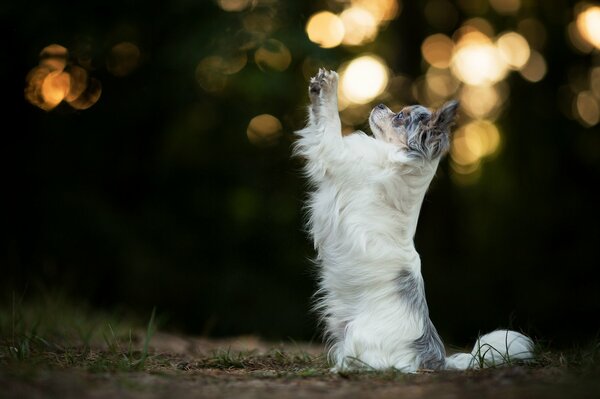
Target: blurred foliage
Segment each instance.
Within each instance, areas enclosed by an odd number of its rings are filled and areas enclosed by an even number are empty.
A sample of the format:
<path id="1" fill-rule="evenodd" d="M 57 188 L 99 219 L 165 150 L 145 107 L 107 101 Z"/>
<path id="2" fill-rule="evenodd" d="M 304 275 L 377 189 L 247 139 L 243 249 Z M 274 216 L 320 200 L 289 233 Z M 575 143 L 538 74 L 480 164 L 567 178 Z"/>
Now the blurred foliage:
<path id="1" fill-rule="evenodd" d="M 578 115 L 579 109 L 594 109 L 592 69 L 600 64 L 597 49 L 577 47 L 567 32 L 577 15 L 574 2 L 522 0 L 516 12 L 498 12 L 499 1 L 404 1 L 393 20 L 381 23 L 376 39 L 324 49 L 309 40 L 305 28 L 310 17 L 319 11 L 343 12 L 342 1 L 252 1 L 224 2 L 179 0 L 162 2 L 6 3 L 0 6 L 0 25 L 8 61 L 0 65 L 6 88 L 4 141 L 0 156 L 4 173 L 0 251 L 3 290 L 20 293 L 41 285 L 60 288 L 75 298 L 85 298 L 95 306 L 110 307 L 120 304 L 146 315 L 152 307 L 169 316 L 168 326 L 199 334 L 218 335 L 256 333 L 269 337 L 316 338 L 315 318 L 309 310 L 315 280 L 309 259 L 313 253 L 302 226 L 302 203 L 306 187 L 298 172 L 302 161 L 289 159 L 294 130 L 303 126 L 307 76 L 318 66 L 337 68 L 363 54 L 377 54 L 391 71 L 388 91 L 370 100 L 395 103 L 421 100 L 415 86 L 429 70 L 420 48 L 425 39 L 438 32 L 450 36 L 466 21 L 478 16 L 500 32 L 516 29 L 523 20 L 532 18 L 545 29 L 545 41 L 528 43 L 546 59 L 547 74 L 535 84 L 514 73 L 506 76 L 503 84 L 511 90 L 493 122 L 501 134 L 500 150 L 481 160 L 473 179 L 458 176 L 449 161 L 443 163 L 424 204 L 416 240 L 422 259 L 432 317 L 442 335 L 454 342 L 470 342 L 477 332 L 508 325 L 560 342 L 591 337 L 599 326 L 592 316 L 600 311 L 596 247 L 599 241 L 598 180 L 600 169 L 600 136 L 589 114 Z M 54 72 L 53 94 L 78 70 L 83 68 L 88 107 L 64 101 L 40 107 L 46 76 Z M 369 105 L 349 108 L 347 128 L 363 128 Z M 47 63 L 64 56 L 39 53 L 55 42 L 68 50 L 65 66 Z M 27 75 L 36 67 L 43 85 L 24 96 Z M 441 20 L 438 11 L 445 6 L 449 10 Z M 459 127 L 473 118 L 464 114 Z M 260 115 L 261 125 L 248 124 Z M 71 77 L 70 90 L 78 83 Z"/>

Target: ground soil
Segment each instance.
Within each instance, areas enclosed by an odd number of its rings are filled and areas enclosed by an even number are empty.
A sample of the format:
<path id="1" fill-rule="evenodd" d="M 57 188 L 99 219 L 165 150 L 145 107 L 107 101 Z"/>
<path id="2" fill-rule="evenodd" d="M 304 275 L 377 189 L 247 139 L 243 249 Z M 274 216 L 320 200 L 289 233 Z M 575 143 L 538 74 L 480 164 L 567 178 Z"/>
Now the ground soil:
<path id="1" fill-rule="evenodd" d="M 302 367 L 294 367 L 294 359 L 318 359 L 324 349 L 319 345 L 290 343 L 282 344 L 268 343 L 254 337 L 242 337 L 225 340 L 215 340 L 158 333 L 152 340 L 151 351 L 155 363 L 139 371 L 91 371 L 83 367 L 48 367 L 44 364 L 21 366 L 11 363 L 0 368 L 0 398 L 47 398 L 76 399 L 130 398 L 134 399 L 163 398 L 355 398 L 600 398 L 600 376 L 591 372 L 579 372 L 555 365 L 547 365 L 542 367 L 520 366 L 465 372 L 433 372 L 423 371 L 415 374 L 385 373 L 356 373 L 344 375 L 329 373 L 323 360 L 312 369 L 309 361 L 300 360 Z M 284 353 L 286 361 L 271 361 L 273 353 L 278 354 Z"/>

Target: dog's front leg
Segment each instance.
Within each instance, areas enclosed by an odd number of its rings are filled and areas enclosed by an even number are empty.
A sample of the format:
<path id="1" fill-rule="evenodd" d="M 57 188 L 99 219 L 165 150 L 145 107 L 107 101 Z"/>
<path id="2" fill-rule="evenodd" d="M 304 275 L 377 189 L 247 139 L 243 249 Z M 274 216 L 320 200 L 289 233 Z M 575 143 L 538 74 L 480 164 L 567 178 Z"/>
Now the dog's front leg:
<path id="1" fill-rule="evenodd" d="M 309 86 L 309 96 L 311 101 L 310 112 L 311 121 L 317 129 L 321 130 L 323 135 L 331 135 L 335 139 L 341 139 L 341 124 L 338 112 L 338 99 L 337 95 L 338 81 L 338 74 L 334 71 L 327 71 L 321 68 L 317 75 L 311 79 Z"/>
<path id="2" fill-rule="evenodd" d="M 333 165 L 336 164 L 344 150 L 344 145 L 341 130 L 341 123 L 338 111 L 338 101 L 337 96 L 338 76 L 336 72 L 320 69 L 317 75 L 311 79 L 309 86 L 309 95 L 311 103 L 309 107 L 309 120 L 306 128 L 296 132 L 300 139 L 296 142 L 295 149 L 296 154 L 307 160 L 306 172 L 313 182 L 319 182 L 327 172 L 331 173 Z"/>

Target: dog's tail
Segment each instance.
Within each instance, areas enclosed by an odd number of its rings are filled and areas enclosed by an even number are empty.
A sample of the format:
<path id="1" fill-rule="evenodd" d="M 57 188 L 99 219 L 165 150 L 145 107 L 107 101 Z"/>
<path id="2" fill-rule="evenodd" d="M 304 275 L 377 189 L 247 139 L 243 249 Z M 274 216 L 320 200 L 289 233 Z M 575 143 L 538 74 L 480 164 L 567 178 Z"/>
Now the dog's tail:
<path id="1" fill-rule="evenodd" d="M 497 330 L 479 337 L 471 353 L 458 353 L 446 358 L 445 368 L 457 370 L 474 369 L 504 365 L 509 365 L 515 362 L 528 362 L 534 360 L 533 349 L 534 345 L 532 340 L 528 337 L 515 331 L 509 330 Z"/>

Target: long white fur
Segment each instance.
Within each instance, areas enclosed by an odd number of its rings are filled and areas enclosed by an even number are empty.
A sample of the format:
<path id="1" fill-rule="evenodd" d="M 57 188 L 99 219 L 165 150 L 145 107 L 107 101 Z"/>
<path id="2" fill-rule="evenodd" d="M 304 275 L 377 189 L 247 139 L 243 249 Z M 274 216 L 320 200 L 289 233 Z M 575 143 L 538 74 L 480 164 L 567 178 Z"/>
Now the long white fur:
<path id="1" fill-rule="evenodd" d="M 314 188 L 307 203 L 308 227 L 316 248 L 319 279 L 316 306 L 324 322 L 330 357 L 335 370 L 365 367 L 380 369 L 394 368 L 404 372 L 413 372 L 422 367 L 421 356 L 414 343 L 423 333 L 429 321 L 425 302 L 425 317 L 400 295 L 397 280 L 401 271 L 410 271 L 422 285 L 420 258 L 413 243 L 422 201 L 437 168 L 440 158 L 429 160 L 409 156 L 398 143 L 377 139 L 360 132 L 342 136 L 337 104 L 337 74 L 332 71 L 320 71 L 319 75 L 311 80 L 309 120 L 305 128 L 297 132 L 295 154 L 306 160 L 305 173 Z M 443 360 L 441 368 L 462 369 L 501 364 L 507 360 L 528 359 L 532 357 L 532 340 L 514 331 L 499 330 L 481 337 L 472 353 L 455 355 Z"/>

